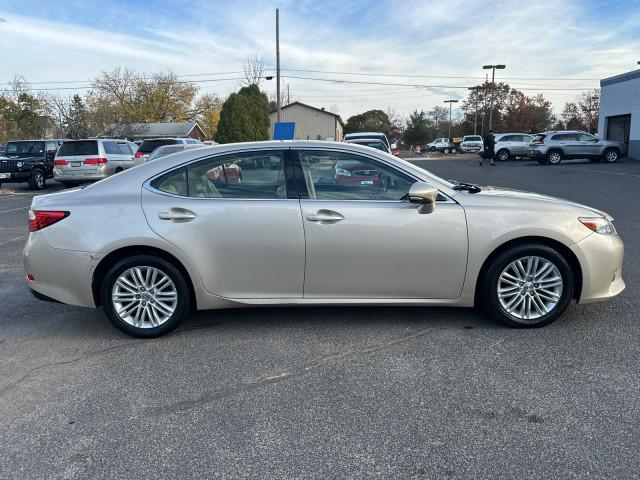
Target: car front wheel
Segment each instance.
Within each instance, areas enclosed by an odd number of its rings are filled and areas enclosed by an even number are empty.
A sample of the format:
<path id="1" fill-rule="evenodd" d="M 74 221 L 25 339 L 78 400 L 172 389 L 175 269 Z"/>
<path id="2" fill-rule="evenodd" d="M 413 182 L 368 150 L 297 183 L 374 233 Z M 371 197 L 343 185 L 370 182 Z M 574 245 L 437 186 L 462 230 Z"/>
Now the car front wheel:
<path id="1" fill-rule="evenodd" d="M 509 151 L 505 149 L 502 149 L 497 152 L 497 156 L 498 160 L 503 161 L 505 161 L 509 160 L 510 156 Z"/>
<path id="2" fill-rule="evenodd" d="M 619 156 L 618 150 L 614 149 L 607 149 L 604 153 L 604 160 L 608 163 L 614 163 L 618 160 Z"/>
<path id="3" fill-rule="evenodd" d="M 142 338 L 150 338 L 164 335 L 178 326 L 187 315 L 190 305 L 189 287 L 180 271 L 171 263 L 161 258 L 149 255 L 138 255 L 119 261 L 109 270 L 104 279 L 101 292 L 103 308 L 111 321 L 117 328 L 130 335 Z"/>
<path id="4" fill-rule="evenodd" d="M 525 244 L 513 248 L 502 253 L 496 258 L 488 269 L 485 277 L 481 300 L 484 307 L 489 315 L 513 327 L 541 327 L 554 321 L 563 313 L 573 296 L 574 288 L 574 277 L 568 262 L 558 251 L 545 245 Z"/>

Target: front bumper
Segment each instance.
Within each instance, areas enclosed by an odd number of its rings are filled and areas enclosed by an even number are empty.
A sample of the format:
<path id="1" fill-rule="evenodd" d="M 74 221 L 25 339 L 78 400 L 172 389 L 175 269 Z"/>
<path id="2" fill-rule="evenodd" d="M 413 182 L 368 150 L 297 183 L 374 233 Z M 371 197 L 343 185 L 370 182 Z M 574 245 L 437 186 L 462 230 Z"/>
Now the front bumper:
<path id="1" fill-rule="evenodd" d="M 31 274 L 35 280 L 29 282 L 29 288 L 40 295 L 66 304 L 89 307 L 95 307 L 92 290 L 92 275 L 98 260 L 96 255 L 86 252 L 58 249 L 51 247 L 42 232 L 35 232 L 30 234 L 23 252 L 23 262 L 26 275 Z"/>
<path id="2" fill-rule="evenodd" d="M 582 270 L 582 290 L 577 303 L 584 304 L 606 300 L 619 294 L 626 288 L 622 275 L 622 268 L 624 249 L 622 241 L 618 235 L 610 236 L 593 233 L 583 240 L 570 247 L 578 259 Z"/>
<path id="3" fill-rule="evenodd" d="M 531 158 L 538 159 L 542 159 L 546 158 L 544 153 L 541 151 L 536 149 L 532 149 L 530 148 L 527 153 L 527 156 Z"/>
<path id="4" fill-rule="evenodd" d="M 23 182 L 28 181 L 31 175 L 31 171 L 19 171 L 21 172 L 0 173 L 0 182 Z"/>
<path id="5" fill-rule="evenodd" d="M 461 145 L 460 148 L 461 151 L 467 153 L 475 153 L 483 151 L 483 147 L 479 145 L 473 145 L 469 146 L 465 145 Z"/>

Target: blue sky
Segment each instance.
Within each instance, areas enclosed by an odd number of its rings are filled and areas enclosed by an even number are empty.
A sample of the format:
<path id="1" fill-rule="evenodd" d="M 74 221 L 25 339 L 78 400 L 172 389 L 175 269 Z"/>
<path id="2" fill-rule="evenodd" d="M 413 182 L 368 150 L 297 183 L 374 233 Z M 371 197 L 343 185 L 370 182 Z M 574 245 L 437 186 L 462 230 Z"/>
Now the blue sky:
<path id="1" fill-rule="evenodd" d="M 508 68 L 498 74 L 529 95 L 541 92 L 554 103 L 556 110 L 582 90 L 598 86 L 598 79 L 635 69 L 640 56 L 640 0 L 585 0 L 489 1 L 461 0 L 433 1 L 280 1 L 226 2 L 191 0 L 155 1 L 92 0 L 47 2 L 30 0 L 0 0 L 0 82 L 6 82 L 18 73 L 34 83 L 90 79 L 102 71 L 120 66 L 148 72 L 170 69 L 179 75 L 215 74 L 192 78 L 217 80 L 198 83 L 203 91 L 226 95 L 238 88 L 237 73 L 248 55 L 261 55 L 270 67 L 275 63 L 273 21 L 276 6 L 281 11 L 281 59 L 283 68 L 375 74 L 367 76 L 285 71 L 285 75 L 416 85 L 424 87 L 331 83 L 284 77 L 283 82 L 289 84 L 293 98 L 320 107 L 335 107 L 343 117 L 372 108 L 392 108 L 405 115 L 414 109 L 428 109 L 448 98 L 463 98 L 467 87 L 483 79 L 482 64 L 503 62 Z M 276 88 L 271 81 L 261 84 L 269 92 Z M 401 75 L 425 75 L 422 78 Z"/>

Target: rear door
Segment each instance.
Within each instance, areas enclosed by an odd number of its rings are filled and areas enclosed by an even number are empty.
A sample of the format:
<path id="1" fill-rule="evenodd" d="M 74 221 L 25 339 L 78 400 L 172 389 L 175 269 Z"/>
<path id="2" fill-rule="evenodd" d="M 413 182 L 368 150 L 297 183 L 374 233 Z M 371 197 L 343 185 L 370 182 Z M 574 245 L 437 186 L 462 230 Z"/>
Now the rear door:
<path id="1" fill-rule="evenodd" d="M 123 168 L 124 169 L 130 168 L 135 165 L 133 153 L 128 142 L 124 141 L 117 142 L 117 146 L 121 160 Z"/>
<path id="2" fill-rule="evenodd" d="M 205 289 L 211 293 L 229 298 L 301 298 L 303 292 L 305 253 L 304 234 L 297 188 L 285 175 L 292 170 L 289 150 L 280 148 L 249 151 L 206 157 L 185 167 L 179 167 L 146 183 L 142 191 L 142 204 L 149 225 L 156 233 L 185 252 L 196 266 Z"/>
<path id="3" fill-rule="evenodd" d="M 553 136 L 551 140 L 558 146 L 563 150 L 565 158 L 579 158 L 581 150 L 581 145 L 578 134 L 574 133 L 566 133 L 562 134 L 557 134 Z"/>

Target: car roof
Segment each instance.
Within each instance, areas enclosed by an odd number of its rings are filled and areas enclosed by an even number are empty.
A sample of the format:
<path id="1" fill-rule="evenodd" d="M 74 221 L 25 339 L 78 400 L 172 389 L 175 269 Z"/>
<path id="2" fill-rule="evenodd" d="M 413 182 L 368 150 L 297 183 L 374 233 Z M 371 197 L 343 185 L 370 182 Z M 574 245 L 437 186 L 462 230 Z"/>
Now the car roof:
<path id="1" fill-rule="evenodd" d="M 40 141 L 44 142 L 49 141 L 67 141 L 71 139 L 52 139 L 46 138 L 48 139 L 26 139 L 14 140 L 10 140 L 6 143 L 21 142 L 25 142 L 30 141 L 28 142 Z"/>
<path id="2" fill-rule="evenodd" d="M 345 139 L 349 137 L 353 138 L 354 137 L 360 137 L 364 138 L 371 137 L 383 137 L 387 138 L 385 134 L 381 132 L 356 132 L 352 133 L 349 133 L 345 135 Z"/>

